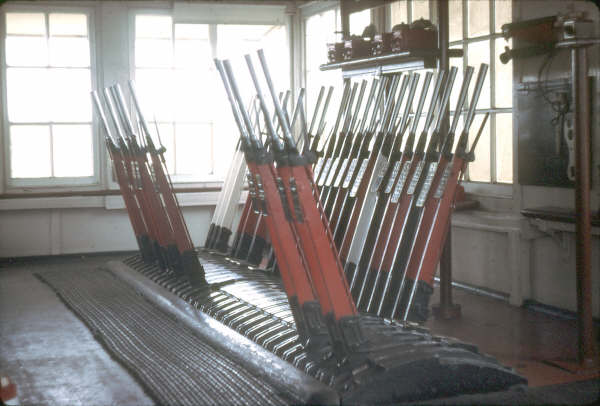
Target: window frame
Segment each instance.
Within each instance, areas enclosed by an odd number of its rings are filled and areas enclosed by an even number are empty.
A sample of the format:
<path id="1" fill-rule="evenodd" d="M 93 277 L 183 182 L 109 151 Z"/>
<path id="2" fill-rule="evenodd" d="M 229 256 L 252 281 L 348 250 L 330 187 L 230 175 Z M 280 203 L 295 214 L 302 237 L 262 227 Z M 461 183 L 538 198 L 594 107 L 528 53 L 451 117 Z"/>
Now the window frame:
<path id="1" fill-rule="evenodd" d="M 172 17 L 172 28 L 174 33 L 175 24 L 204 24 L 209 26 L 209 42 L 211 47 L 215 52 L 218 39 L 216 33 L 218 25 L 278 25 L 282 26 L 286 29 L 288 41 L 288 48 L 292 45 L 289 40 L 291 36 L 290 32 L 291 28 L 289 22 L 278 20 L 274 15 L 265 17 L 261 16 L 251 16 L 244 18 L 235 18 L 230 21 L 221 20 L 218 16 L 202 15 L 189 15 L 184 18 L 178 18 L 174 9 L 167 9 L 142 7 L 130 9 L 128 18 L 129 62 L 129 77 L 135 81 L 135 73 L 136 69 L 135 60 L 135 42 L 136 38 L 135 21 L 137 15 L 160 15 Z M 220 188 L 224 185 L 224 180 L 214 179 L 201 180 L 189 175 L 171 175 L 174 184 L 189 187 L 205 188 L 209 189 L 216 188 Z M 293 63 L 290 59 L 290 83 L 293 88 Z M 130 110 L 134 107 L 128 95 L 126 95 Z M 200 5 L 191 5 L 200 7 L 205 6 L 209 8 L 216 6 L 198 4 Z M 116 187 L 118 186 L 113 179 L 108 180 Z"/>
<path id="2" fill-rule="evenodd" d="M 517 182 L 517 174 L 515 170 L 515 152 L 514 139 L 516 120 L 514 116 L 514 95 L 512 108 L 502 108 L 494 107 L 492 100 L 495 104 L 495 65 L 493 60 L 495 53 L 495 40 L 502 37 L 501 33 L 494 33 L 495 27 L 495 0 L 490 0 L 489 14 L 490 18 L 490 34 L 468 38 L 468 6 L 467 1 L 461 0 L 462 6 L 462 39 L 449 42 L 450 47 L 458 45 L 462 48 L 466 42 L 489 40 L 490 58 L 490 77 L 490 94 L 490 108 L 476 110 L 476 114 L 495 113 L 513 113 L 513 129 L 512 133 L 513 143 L 512 153 L 513 159 L 513 181 L 509 183 L 496 182 L 496 114 L 491 114 L 489 125 L 493 123 L 490 133 L 490 167 L 490 182 L 464 180 L 462 183 L 466 191 L 472 194 L 490 197 L 505 198 L 512 198 L 515 194 L 514 189 Z M 303 71 L 302 76 L 303 86 L 306 86 L 306 20 L 314 15 L 337 8 L 336 3 L 316 6 L 312 5 L 300 7 L 302 11 L 301 20 L 301 35 L 302 41 Z M 385 22 L 387 29 L 391 29 L 391 20 L 390 5 L 386 5 L 385 10 Z M 437 12 L 434 6 L 436 1 L 429 0 L 430 18 L 437 19 Z M 407 0 L 407 17 L 410 22 L 413 18 L 412 4 Z M 462 58 L 463 66 L 466 66 L 467 51 Z"/>
<path id="3" fill-rule="evenodd" d="M 300 74 L 301 82 L 301 86 L 308 93 L 307 81 L 309 70 L 307 66 L 307 20 L 312 17 L 331 11 L 335 12 L 336 25 L 341 19 L 339 1 L 324 0 L 320 2 L 313 2 L 306 5 L 299 6 L 301 11 L 298 19 L 296 20 L 300 28 L 300 37 L 301 49 L 300 53 L 301 57 L 301 70 Z M 312 112 L 308 104 L 309 100 L 308 94 L 304 101 L 305 112 L 310 115 Z M 335 105 L 334 101 L 336 100 L 336 90 L 334 87 L 334 93 L 332 99 L 332 104 L 330 104 L 330 108 Z M 344 82 L 344 78 L 340 78 L 342 84 Z M 323 52 L 325 55 L 325 48 Z"/>
<path id="4" fill-rule="evenodd" d="M 490 133 L 490 155 L 489 159 L 490 171 L 490 182 L 468 180 L 469 170 L 467 166 L 466 178 L 463 182 L 469 192 L 489 195 L 490 194 L 495 194 L 502 196 L 512 197 L 512 187 L 515 182 L 514 159 L 514 148 L 512 148 L 513 162 L 513 179 L 511 183 L 503 182 L 499 182 L 497 179 L 496 120 L 497 114 L 508 113 L 513 114 L 513 130 L 511 136 L 514 142 L 514 95 L 513 100 L 512 107 L 496 107 L 496 66 L 494 58 L 496 51 L 496 40 L 504 38 L 501 33 L 495 32 L 496 12 L 495 8 L 496 0 L 487 0 L 489 3 L 489 33 L 484 35 L 468 37 L 469 9 L 467 0 L 461 0 L 462 6 L 462 39 L 449 42 L 449 47 L 460 46 L 463 50 L 467 50 L 462 56 L 463 67 L 468 65 L 468 49 L 469 44 L 478 42 L 489 41 L 489 47 L 490 64 L 488 73 L 490 82 L 490 108 L 476 109 L 475 115 L 480 114 L 490 113 L 489 123 Z M 513 85 L 511 82 L 511 89 Z"/>
<path id="5" fill-rule="evenodd" d="M 2 105 L 0 116 L 2 134 L 0 145 L 3 151 L 4 163 L 0 169 L 2 192 L 8 191 L 12 193 L 27 192 L 36 189 L 32 192 L 80 190 L 100 190 L 104 188 L 104 174 L 100 162 L 106 156 L 99 141 L 99 126 L 94 113 L 92 114 L 91 121 L 93 172 L 92 176 L 86 177 L 63 177 L 11 178 L 10 135 L 10 126 L 8 118 L 7 93 L 7 69 L 5 48 L 3 45 L 0 49 L 0 89 Z M 49 14 L 53 13 L 76 14 L 85 14 L 87 18 L 88 38 L 90 54 L 90 82 L 92 90 L 96 88 L 99 82 L 95 17 L 96 13 L 96 7 L 74 6 L 34 5 L 29 4 L 4 4 L 0 12 L 0 40 L 4 42 L 6 38 L 6 14 L 23 12 L 38 13 L 44 13 L 47 23 Z M 37 124 L 39 123 L 22 123 L 26 125 Z M 46 23 L 46 36 L 49 29 Z"/>

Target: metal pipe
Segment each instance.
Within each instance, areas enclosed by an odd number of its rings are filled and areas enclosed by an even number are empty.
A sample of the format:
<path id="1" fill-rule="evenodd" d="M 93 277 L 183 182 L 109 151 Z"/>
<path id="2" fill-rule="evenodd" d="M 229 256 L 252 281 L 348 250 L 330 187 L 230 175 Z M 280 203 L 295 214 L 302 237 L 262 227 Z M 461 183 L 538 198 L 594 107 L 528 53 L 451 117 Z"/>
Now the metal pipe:
<path id="1" fill-rule="evenodd" d="M 273 103 L 278 116 L 282 123 L 284 138 L 289 146 L 294 146 L 295 144 L 290 129 L 289 124 L 286 119 L 279 101 L 277 97 L 269 70 L 266 61 L 263 50 L 259 49 L 257 52 L 260 64 L 261 64 L 265 79 L 270 93 L 273 100 Z M 250 55 L 245 55 L 248 66 L 250 70 L 254 70 L 251 62 Z M 259 92 L 258 81 L 254 82 L 258 93 Z"/>
<path id="2" fill-rule="evenodd" d="M 367 83 L 367 80 L 363 80 L 361 83 L 361 86 L 359 94 L 352 118 L 348 128 L 346 129 L 346 133 L 351 132 L 354 127 L 358 117 L 363 98 Z"/>
<path id="3" fill-rule="evenodd" d="M 229 100 L 233 115 L 242 137 L 244 138 L 246 142 L 250 142 L 249 136 L 242 122 L 241 114 L 236 107 L 237 105 L 235 102 L 231 87 L 224 70 L 222 61 L 215 58 L 214 61 L 216 68 L 220 75 L 225 88 L 228 99 Z"/>
<path id="4" fill-rule="evenodd" d="M 363 117 L 362 120 L 358 120 L 356 124 L 358 125 L 359 130 L 358 134 L 363 134 L 362 132 L 364 129 L 364 124 L 374 98 L 377 87 L 380 81 L 376 78 L 372 80 L 372 81 L 369 93 L 363 113 Z M 356 133 L 354 127 L 350 130 L 354 133 Z"/>
<path id="5" fill-rule="evenodd" d="M 301 88 L 299 92 L 298 98 L 295 107 L 293 114 L 292 119 L 290 126 L 290 129 L 293 131 L 301 109 L 303 108 L 303 104 L 305 93 L 305 89 Z"/>
<path id="6" fill-rule="evenodd" d="M 431 125 L 433 121 L 434 114 L 436 106 L 441 97 L 440 92 L 444 84 L 444 80 L 446 75 L 446 71 L 439 71 L 436 80 L 430 103 L 430 106 L 426 114 L 426 116 L 423 131 L 427 132 Z"/>
<path id="7" fill-rule="evenodd" d="M 381 79 L 376 99 L 374 106 L 372 110 L 371 117 L 370 121 L 367 127 L 367 133 L 373 133 L 377 122 L 377 112 L 380 108 L 383 101 L 383 97 L 389 81 L 389 77 L 385 76 Z M 368 111 L 366 111 L 365 117 L 362 125 L 365 126 Z M 362 126 L 359 133 L 364 134 Z"/>
<path id="8" fill-rule="evenodd" d="M 336 134 L 345 109 L 346 104 L 348 101 L 350 94 L 350 82 L 348 81 L 344 84 L 344 88 L 343 93 L 335 123 L 332 129 L 331 136 Z"/>
<path id="9" fill-rule="evenodd" d="M 318 117 L 318 113 L 319 109 L 323 96 L 325 87 L 321 86 L 318 96 L 317 100 L 313 114 L 308 130 L 308 131 L 311 135 L 315 124 Z"/>
<path id="10" fill-rule="evenodd" d="M 359 83 L 355 82 L 352 87 L 350 98 L 348 102 L 347 107 L 344 114 L 344 120 L 342 125 L 341 134 L 345 134 L 351 121 L 353 115 L 352 114 L 354 102 L 356 95 L 356 93 L 358 88 L 358 84 Z"/>
<path id="11" fill-rule="evenodd" d="M 394 106 L 396 101 L 396 95 L 398 87 L 402 74 L 398 74 L 393 76 L 391 86 L 387 95 L 388 97 L 386 101 L 383 114 L 380 123 L 381 124 L 380 131 L 384 132 L 388 124 Z"/>
<path id="12" fill-rule="evenodd" d="M 410 130 L 410 134 L 416 134 L 418 124 L 424 105 L 430 83 L 433 76 L 433 72 L 426 72 L 425 80 L 421 89 L 421 92 L 416 111 L 415 110 L 414 119 Z"/>
<path id="13" fill-rule="evenodd" d="M 130 95 L 134 103 L 135 109 L 139 118 L 140 123 L 145 134 L 150 138 L 151 134 L 148 128 L 145 120 L 135 92 L 135 86 L 132 80 L 129 80 L 128 83 L 130 90 Z"/>
<path id="14" fill-rule="evenodd" d="M 330 101 L 334 88 L 333 86 L 330 86 L 329 89 L 323 108 L 321 115 L 321 116 L 317 130 L 317 135 L 321 132 L 325 125 L 325 120 Z"/>
<path id="15" fill-rule="evenodd" d="M 133 125 L 131 119 L 131 115 L 127 107 L 126 101 L 120 85 L 117 82 L 112 88 L 118 110 L 121 114 L 122 120 L 125 122 L 129 132 L 129 136 L 132 138 L 137 138 L 137 134 L 134 130 Z M 144 145 L 143 143 L 143 137 L 140 137 L 142 141 L 139 145 Z"/>
<path id="16" fill-rule="evenodd" d="M 597 350 L 594 332 L 592 308 L 591 251 L 591 219 L 590 196 L 591 191 L 590 166 L 590 115 L 587 52 L 586 47 L 572 47 L 571 52 L 572 88 L 574 104 L 573 108 L 575 141 L 575 209 L 577 214 L 576 219 L 576 266 L 577 300 L 578 344 L 578 363 L 585 368 L 590 368 L 598 365 Z"/>
<path id="17" fill-rule="evenodd" d="M 416 91 L 417 86 L 420 79 L 420 73 L 411 73 L 411 80 L 410 89 L 401 120 L 399 124 L 399 128 L 403 134 L 406 126 L 407 126 L 410 114 L 411 107 L 413 102 Z"/>
<path id="18" fill-rule="evenodd" d="M 104 89 L 105 95 L 105 99 L 108 107 L 109 113 L 113 121 L 116 130 L 118 135 L 121 140 L 125 140 L 125 135 L 121 125 L 119 117 L 114 105 L 113 101 L 113 97 L 108 87 Z"/>
<path id="19" fill-rule="evenodd" d="M 230 60 L 224 60 L 223 65 L 233 94 L 237 102 L 238 108 L 246 125 L 249 136 L 252 138 L 257 148 L 262 148 L 262 142 L 254 132 L 247 112 L 243 107 L 242 99 L 232 70 Z M 275 130 L 266 108 L 262 108 L 265 103 L 264 98 L 259 91 L 257 95 L 263 112 L 263 117 L 268 131 L 268 136 L 272 138 L 272 142 L 275 147 L 280 146 L 279 141 L 275 135 Z M 254 76 L 252 80 L 256 79 Z"/>
<path id="20" fill-rule="evenodd" d="M 400 108 L 404 99 L 404 97 L 408 84 L 411 79 L 410 75 L 405 75 L 402 80 L 402 82 L 400 90 L 390 118 L 388 126 L 384 129 L 384 133 L 388 134 L 394 130 L 397 118 L 399 114 Z"/>
<path id="21" fill-rule="evenodd" d="M 487 74 L 488 68 L 488 64 L 482 63 L 479 70 L 474 91 L 472 98 L 472 101 L 476 101 L 474 103 L 472 102 L 469 108 L 465 121 L 464 128 L 470 128 L 473 119 L 475 114 L 476 106 L 478 100 Z"/>
<path id="22" fill-rule="evenodd" d="M 449 77 L 447 79 L 446 85 L 440 101 L 441 105 L 440 106 L 438 115 L 435 121 L 434 130 L 439 133 L 441 129 L 443 121 L 445 121 L 445 126 L 447 129 L 447 121 L 444 119 L 447 118 L 449 112 L 448 107 L 449 98 L 451 93 L 458 69 L 456 67 L 452 67 L 450 71 Z"/>
<path id="23" fill-rule="evenodd" d="M 463 85 L 461 88 L 455 110 L 455 113 L 450 127 L 449 134 L 454 134 L 459 121 L 466 98 L 468 94 L 468 90 L 471 78 L 474 71 L 473 67 L 467 66 L 465 72 L 463 81 Z"/>
<path id="24" fill-rule="evenodd" d="M 106 117 L 100 100 L 97 91 L 92 91 L 91 93 L 94 104 L 96 108 L 96 112 L 98 113 L 101 122 L 106 134 L 110 141 L 114 143 L 115 141 L 110 128 L 108 121 Z"/>

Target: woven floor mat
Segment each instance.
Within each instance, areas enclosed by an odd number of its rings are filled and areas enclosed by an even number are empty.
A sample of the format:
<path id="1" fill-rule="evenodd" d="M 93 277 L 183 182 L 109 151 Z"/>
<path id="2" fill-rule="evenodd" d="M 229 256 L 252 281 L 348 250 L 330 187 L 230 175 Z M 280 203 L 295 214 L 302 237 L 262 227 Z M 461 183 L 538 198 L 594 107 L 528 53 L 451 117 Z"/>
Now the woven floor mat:
<path id="1" fill-rule="evenodd" d="M 63 301 L 90 329 L 107 350 L 134 375 L 158 403 L 174 405 L 224 404 L 280 405 L 294 402 L 270 385 L 254 377 L 251 372 L 240 366 L 195 335 L 191 329 L 156 307 L 139 295 L 108 271 L 101 269 L 83 269 L 75 271 L 49 271 L 35 275 L 49 285 Z"/>

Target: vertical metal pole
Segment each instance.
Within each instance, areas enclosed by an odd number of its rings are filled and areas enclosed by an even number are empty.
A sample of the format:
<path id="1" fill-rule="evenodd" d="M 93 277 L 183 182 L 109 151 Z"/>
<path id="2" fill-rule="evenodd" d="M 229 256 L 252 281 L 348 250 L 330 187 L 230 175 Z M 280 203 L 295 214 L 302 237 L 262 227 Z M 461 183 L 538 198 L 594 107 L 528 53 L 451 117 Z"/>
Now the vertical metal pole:
<path id="1" fill-rule="evenodd" d="M 577 300 L 578 342 L 578 363 L 585 368 L 597 366 L 597 354 L 592 315 L 591 246 L 591 219 L 590 196 L 591 191 L 590 176 L 590 109 L 589 90 L 587 78 L 588 70 L 587 51 L 585 47 L 574 46 L 571 50 L 573 107 L 575 142 L 575 198 L 576 220 L 576 266 Z"/>
<path id="2" fill-rule="evenodd" d="M 342 34 L 342 41 L 343 41 L 350 37 L 350 23 L 348 6 L 348 2 L 340 1 L 340 5 L 341 25 L 340 30 Z"/>
<path id="3" fill-rule="evenodd" d="M 434 307 L 434 316 L 445 319 L 451 319 L 460 317 L 460 305 L 453 304 L 452 297 L 452 264 L 451 241 L 452 237 L 451 224 L 451 215 L 449 220 L 447 235 L 440 260 L 440 303 Z M 437 1 L 438 21 L 438 43 L 440 51 L 440 57 L 438 65 L 439 71 L 449 71 L 449 6 L 447 1 Z M 449 114 L 445 114 L 440 131 L 441 134 L 447 134 L 449 127 Z"/>
<path id="4" fill-rule="evenodd" d="M 440 259 L 440 303 L 434 309 L 435 316 L 442 319 L 452 319 L 460 317 L 460 305 L 453 303 L 452 294 L 452 256 L 451 249 L 452 243 L 451 220 L 451 216 L 449 219 L 448 230 L 442 253 Z"/>

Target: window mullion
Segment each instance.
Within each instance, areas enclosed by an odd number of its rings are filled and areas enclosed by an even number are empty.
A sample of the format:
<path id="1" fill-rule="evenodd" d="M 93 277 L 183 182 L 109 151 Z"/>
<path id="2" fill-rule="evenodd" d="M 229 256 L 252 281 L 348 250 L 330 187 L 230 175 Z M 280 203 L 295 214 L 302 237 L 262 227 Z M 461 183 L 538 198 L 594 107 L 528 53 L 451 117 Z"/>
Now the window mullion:
<path id="1" fill-rule="evenodd" d="M 50 47 L 49 18 L 49 12 L 44 12 L 46 43 L 46 51 L 47 63 L 45 69 L 47 73 L 47 79 L 49 79 L 51 69 L 50 64 Z M 50 148 L 49 152 L 50 156 L 50 178 L 54 178 L 54 143 L 53 132 L 52 119 L 50 118 L 48 125 L 49 131 L 50 143 L 49 141 Z"/>
<path id="2" fill-rule="evenodd" d="M 44 13 L 45 19 L 46 40 L 47 66 L 48 68 L 50 65 L 50 49 L 49 36 L 50 38 L 49 29 L 49 13 Z"/>
<path id="3" fill-rule="evenodd" d="M 209 42 L 211 46 L 212 55 L 213 59 L 218 57 L 217 48 L 218 35 L 217 24 L 210 24 L 209 27 Z"/>
<path id="4" fill-rule="evenodd" d="M 496 154 L 496 114 L 490 114 L 490 164 L 491 165 L 490 172 L 490 179 L 491 183 L 497 183 L 496 163 L 497 159 Z"/>
<path id="5" fill-rule="evenodd" d="M 467 0 L 462 0 L 462 12 L 463 16 L 462 23 L 462 30 L 463 34 L 462 38 L 463 52 L 463 67 L 468 67 L 468 48 L 469 44 L 468 37 L 468 24 L 469 20 Z M 470 166 L 467 164 L 463 178 L 469 180 L 470 180 L 470 176 L 469 171 Z M 469 105 L 469 98 L 467 97 L 465 101 L 465 105 L 468 109 Z M 462 121 L 465 122 L 466 114 L 467 113 L 463 113 Z"/>
<path id="6" fill-rule="evenodd" d="M 173 148 L 173 173 L 176 177 L 177 173 L 177 136 L 176 132 L 177 126 L 175 121 L 174 121 L 169 124 L 172 126 L 173 138 L 173 142 L 171 146 L 171 148 Z M 168 172 L 168 167 L 167 170 Z"/>
<path id="7" fill-rule="evenodd" d="M 209 41 L 211 48 L 213 58 L 218 58 L 218 30 L 216 24 L 209 24 Z M 211 161 L 212 175 L 216 174 L 215 173 L 216 164 L 214 138 L 214 128 L 215 122 L 214 118 L 209 122 L 211 145 Z M 211 66 L 210 71 L 213 71 Z"/>
<path id="8" fill-rule="evenodd" d="M 50 173 L 50 177 L 55 177 L 54 168 L 54 146 L 53 127 L 51 123 L 47 126 L 49 127 L 50 145 L 50 169 L 51 169 Z"/>
<path id="9" fill-rule="evenodd" d="M 211 163 L 211 175 L 215 174 L 215 153 L 214 132 L 214 126 L 213 122 L 210 122 L 208 126 L 210 129 L 210 143 L 211 147 L 210 149 Z"/>
<path id="10" fill-rule="evenodd" d="M 172 81 L 176 76 L 177 72 L 176 67 L 176 48 L 175 27 L 175 23 L 172 19 L 171 29 L 171 33 L 172 49 L 171 65 L 170 69 L 172 74 Z M 175 112 L 173 112 L 172 130 L 173 132 L 173 143 L 171 147 L 173 148 L 173 170 L 175 176 L 178 172 L 177 157 L 177 136 L 176 129 L 177 127 L 175 114 L 178 114 Z M 172 103 L 175 103 L 175 100 L 172 100 Z M 166 169 L 168 173 L 168 166 Z M 175 83 L 173 80 L 171 83 Z"/>

